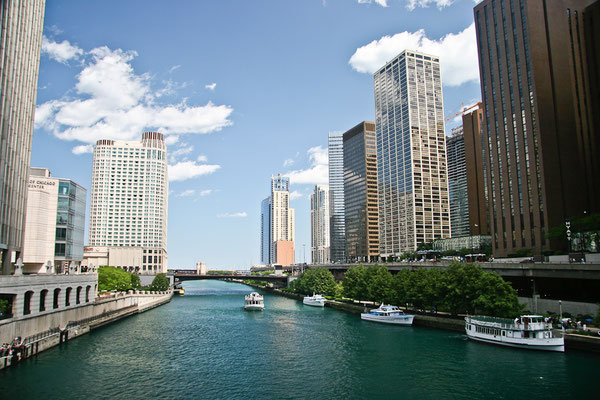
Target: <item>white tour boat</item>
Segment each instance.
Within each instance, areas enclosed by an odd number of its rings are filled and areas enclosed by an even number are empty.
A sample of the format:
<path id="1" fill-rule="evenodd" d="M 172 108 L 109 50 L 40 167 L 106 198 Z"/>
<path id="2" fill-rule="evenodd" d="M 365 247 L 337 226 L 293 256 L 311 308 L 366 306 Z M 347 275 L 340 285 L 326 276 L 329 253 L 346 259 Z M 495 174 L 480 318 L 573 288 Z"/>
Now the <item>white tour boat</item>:
<path id="1" fill-rule="evenodd" d="M 250 294 L 245 296 L 245 307 L 244 305 L 245 310 L 264 310 L 264 297 L 258 293 L 257 292 L 253 292 Z"/>
<path id="2" fill-rule="evenodd" d="M 368 313 L 361 313 L 361 319 L 370 321 L 403 325 L 412 325 L 414 317 L 414 315 L 408 315 L 406 314 L 396 306 L 381 304 L 379 308 L 373 309 Z"/>
<path id="3" fill-rule="evenodd" d="M 311 306 L 322 307 L 324 307 L 326 300 L 324 296 L 317 294 L 313 294 L 313 296 L 307 296 L 303 298 L 303 304 Z"/>
<path id="4" fill-rule="evenodd" d="M 525 315 L 514 320 L 482 316 L 465 317 L 466 322 L 465 329 L 468 337 L 472 340 L 501 345 L 520 348 L 564 352 L 564 337 L 554 337 L 551 324 L 544 322 L 543 316 L 535 315 Z"/>

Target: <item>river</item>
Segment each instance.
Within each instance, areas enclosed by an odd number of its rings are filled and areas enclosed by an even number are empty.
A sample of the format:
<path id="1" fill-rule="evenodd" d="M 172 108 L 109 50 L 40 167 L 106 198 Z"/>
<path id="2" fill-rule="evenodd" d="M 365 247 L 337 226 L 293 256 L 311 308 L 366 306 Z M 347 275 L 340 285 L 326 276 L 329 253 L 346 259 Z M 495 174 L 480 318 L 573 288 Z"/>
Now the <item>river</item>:
<path id="1" fill-rule="evenodd" d="M 284 399 L 464 399 L 470 398 L 505 399 L 593 398 L 598 394 L 598 378 L 600 374 L 600 357 L 577 352 L 553 353 L 518 350 L 471 342 L 461 334 L 432 329 L 391 326 L 363 321 L 357 316 L 335 310 L 304 306 L 301 302 L 271 294 L 265 294 L 265 312 L 247 312 L 243 311 L 243 296 L 254 289 L 244 285 L 218 281 L 185 282 L 186 295 L 153 310 L 122 320 L 42 353 L 14 367 L 0 371 L 0 398 L 5 399 Z"/>

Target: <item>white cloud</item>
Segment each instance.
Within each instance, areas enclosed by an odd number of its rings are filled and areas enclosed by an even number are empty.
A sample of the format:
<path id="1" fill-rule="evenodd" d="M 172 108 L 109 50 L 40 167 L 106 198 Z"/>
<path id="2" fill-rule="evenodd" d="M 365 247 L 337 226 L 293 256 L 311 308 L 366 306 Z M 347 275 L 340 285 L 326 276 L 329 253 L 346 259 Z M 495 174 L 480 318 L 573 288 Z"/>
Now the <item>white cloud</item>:
<path id="1" fill-rule="evenodd" d="M 358 72 L 372 74 L 400 53 L 407 49 L 419 51 L 439 56 L 441 65 L 443 84 L 449 86 L 457 86 L 470 81 L 479 82 L 479 72 L 475 30 L 474 24 L 471 25 L 457 34 L 451 33 L 437 40 L 427 38 L 423 29 L 413 32 L 406 31 L 390 36 L 385 36 L 357 49 L 350 59 L 349 64 Z"/>
<path id="2" fill-rule="evenodd" d="M 214 191 L 211 189 L 205 189 L 207 190 L 202 190 L 199 194 L 199 196 L 205 196 L 209 195 Z"/>
<path id="3" fill-rule="evenodd" d="M 189 154 L 193 151 L 194 147 L 193 145 L 188 145 L 184 143 L 182 143 L 180 147 L 175 150 L 171 151 L 168 152 L 169 160 L 171 164 L 175 164 L 180 158 L 180 157 L 184 157 L 184 161 L 185 160 L 185 156 Z"/>
<path id="4" fill-rule="evenodd" d="M 313 184 L 328 183 L 328 152 L 327 148 L 322 148 L 320 145 L 309 149 L 307 152 L 310 162 L 310 167 L 303 170 L 297 170 L 291 171 L 285 175 L 289 177 L 292 184 Z"/>
<path id="5" fill-rule="evenodd" d="M 383 7 L 387 7 L 387 0 L 358 0 L 358 3 L 365 4 L 375 3 L 378 4 Z"/>
<path id="6" fill-rule="evenodd" d="M 286 159 L 283 164 L 284 167 L 288 167 L 292 166 L 295 162 L 294 159 L 288 158 L 290 159 Z"/>
<path id="7" fill-rule="evenodd" d="M 290 193 L 290 200 L 293 200 L 304 197 L 304 195 L 300 192 L 296 190 L 295 190 Z"/>
<path id="8" fill-rule="evenodd" d="M 175 135 L 169 135 L 165 137 L 165 144 L 168 146 L 176 144 L 179 140 L 179 136 Z"/>
<path id="9" fill-rule="evenodd" d="M 72 148 L 72 153 L 76 155 L 79 155 L 89 153 L 93 153 L 93 145 L 79 145 Z"/>
<path id="10" fill-rule="evenodd" d="M 66 96 L 62 99 L 51 100 L 36 107 L 36 128 L 43 128 L 54 133 L 59 139 L 94 144 L 98 139 L 137 140 L 144 130 L 156 130 L 169 135 L 186 134 L 204 134 L 219 131 L 233 123 L 229 118 L 233 110 L 229 105 L 216 105 L 210 102 L 203 106 L 187 106 L 185 99 L 179 104 L 158 105 L 155 101 L 168 90 L 175 90 L 176 84 L 158 90 L 152 89 L 152 81 L 149 74 L 137 74 L 130 63 L 138 53 L 134 51 L 112 50 L 104 46 L 90 51 L 77 78 L 74 93 L 77 95 L 73 98 Z M 170 145 L 178 140 L 171 139 Z"/>
<path id="11" fill-rule="evenodd" d="M 247 217 L 247 213 L 245 212 L 238 212 L 236 213 L 225 213 L 219 214 L 218 213 L 217 218 L 242 218 Z"/>
<path id="12" fill-rule="evenodd" d="M 213 83 L 205 85 L 205 88 L 210 90 L 213 91 L 215 90 L 217 84 L 216 83 Z"/>
<path id="13" fill-rule="evenodd" d="M 191 189 L 190 189 L 182 192 L 175 197 L 177 197 L 179 198 L 193 196 L 191 195 L 195 194 L 195 190 Z"/>
<path id="14" fill-rule="evenodd" d="M 71 45 L 69 41 L 65 40 L 59 43 L 47 38 L 46 36 L 43 36 L 42 43 L 42 53 L 47 54 L 52 59 L 61 63 L 66 64 L 69 60 L 73 59 L 77 59 L 83 54 L 83 50 L 78 47 L 74 45 Z"/>
<path id="15" fill-rule="evenodd" d="M 207 156 L 203 155 L 199 155 L 197 158 L 197 161 L 200 162 L 207 162 L 208 160 Z"/>
<path id="16" fill-rule="evenodd" d="M 455 1 L 453 0 L 407 0 L 406 8 L 412 11 L 417 7 L 427 8 L 430 5 L 435 5 L 439 9 L 449 6 Z"/>
<path id="17" fill-rule="evenodd" d="M 168 72 L 171 73 L 180 68 L 182 66 L 180 65 L 175 65 L 171 67 Z"/>
<path id="18" fill-rule="evenodd" d="M 169 182 L 182 181 L 195 178 L 200 176 L 212 174 L 222 167 L 218 165 L 214 165 L 198 164 L 192 161 L 182 161 L 184 162 L 179 162 L 173 165 L 169 165 L 168 170 L 169 178 Z"/>

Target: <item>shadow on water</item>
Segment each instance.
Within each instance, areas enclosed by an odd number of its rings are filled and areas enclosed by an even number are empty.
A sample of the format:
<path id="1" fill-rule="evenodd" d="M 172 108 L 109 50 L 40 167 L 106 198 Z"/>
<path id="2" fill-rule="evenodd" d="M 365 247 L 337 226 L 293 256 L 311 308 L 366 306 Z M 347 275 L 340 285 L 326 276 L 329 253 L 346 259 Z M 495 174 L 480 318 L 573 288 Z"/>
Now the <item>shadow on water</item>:
<path id="1" fill-rule="evenodd" d="M 305 306 L 299 301 L 265 293 L 265 310 L 258 312 L 243 311 L 244 295 L 256 290 L 246 285 L 216 281 L 184 282 L 186 296 L 174 298 L 171 303 L 102 328 L 0 373 L 2 399 L 56 398 L 67 399 L 94 398 L 131 399 L 213 399 L 264 398 L 293 399 L 315 398 L 332 399 L 409 398 L 429 399 L 504 398 L 544 399 L 594 395 L 595 378 L 600 374 L 600 358 L 579 353 L 563 354 L 514 350 L 467 341 L 464 335 L 431 329 L 389 326 L 361 320 L 358 316 L 330 309 Z"/>

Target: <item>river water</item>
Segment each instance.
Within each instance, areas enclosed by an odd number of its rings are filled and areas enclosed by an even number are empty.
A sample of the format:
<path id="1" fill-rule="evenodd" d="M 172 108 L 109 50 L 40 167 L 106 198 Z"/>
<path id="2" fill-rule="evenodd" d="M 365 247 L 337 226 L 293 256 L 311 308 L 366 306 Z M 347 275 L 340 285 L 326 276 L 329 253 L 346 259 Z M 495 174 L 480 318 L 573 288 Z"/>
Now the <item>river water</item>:
<path id="1" fill-rule="evenodd" d="M 247 312 L 243 310 L 243 296 L 254 290 L 246 285 L 217 281 L 185 282 L 186 296 L 174 298 L 171 303 L 101 328 L 0 372 L 0 399 L 313 399 L 465 399 L 469 398 L 512 399 L 597 398 L 599 391 L 600 357 L 577 352 L 560 354 L 512 349 L 470 342 L 461 334 L 423 328 L 399 327 L 363 321 L 357 316 L 335 310 L 304 306 L 300 301 L 265 293 L 265 312 Z"/>

